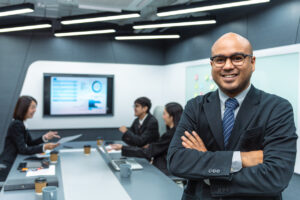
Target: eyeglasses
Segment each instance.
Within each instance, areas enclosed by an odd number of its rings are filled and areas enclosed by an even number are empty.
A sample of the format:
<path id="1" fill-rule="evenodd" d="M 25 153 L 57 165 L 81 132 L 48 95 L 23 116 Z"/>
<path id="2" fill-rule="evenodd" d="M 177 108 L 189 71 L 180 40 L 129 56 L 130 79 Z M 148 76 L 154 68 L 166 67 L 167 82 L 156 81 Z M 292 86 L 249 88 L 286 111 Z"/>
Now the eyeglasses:
<path id="1" fill-rule="evenodd" d="M 230 56 L 225 56 L 219 55 L 211 57 L 210 60 L 213 62 L 214 66 L 214 67 L 221 68 L 226 64 L 227 58 L 229 58 L 232 64 L 236 66 L 240 66 L 244 64 L 245 58 L 249 56 L 249 57 L 253 57 L 253 55 L 245 54 L 241 53 L 237 53 Z"/>

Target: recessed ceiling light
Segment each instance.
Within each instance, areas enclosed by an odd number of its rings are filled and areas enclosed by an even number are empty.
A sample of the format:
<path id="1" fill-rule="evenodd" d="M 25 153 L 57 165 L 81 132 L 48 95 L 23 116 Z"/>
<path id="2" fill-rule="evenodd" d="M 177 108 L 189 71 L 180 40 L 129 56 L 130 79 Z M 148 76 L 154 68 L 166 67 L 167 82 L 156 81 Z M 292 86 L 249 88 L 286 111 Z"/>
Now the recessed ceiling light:
<path id="1" fill-rule="evenodd" d="M 54 35 L 57 37 L 74 36 L 90 35 L 101 34 L 115 33 L 116 31 L 113 29 L 107 29 L 105 30 L 97 30 L 81 31 L 65 32 L 56 32 Z"/>
<path id="2" fill-rule="evenodd" d="M 125 13 L 108 13 L 94 14 L 82 16 L 71 17 L 63 18 L 61 19 L 61 23 L 64 25 L 76 24 L 85 23 L 99 22 L 117 20 L 133 18 L 137 18 L 141 16 L 140 15 L 139 13 L 131 13 L 133 12 L 127 13 L 127 12 Z"/>
<path id="3" fill-rule="evenodd" d="M 205 3 L 213 4 L 209 1 L 196 3 L 193 4 L 193 3 L 188 6 L 185 5 L 185 8 L 180 9 L 176 8 L 177 6 L 168 7 L 164 8 L 158 9 L 157 16 L 161 17 L 174 15 L 178 15 L 192 13 L 219 9 L 236 7 L 262 3 L 270 2 L 270 0 L 247 0 L 243 1 L 230 1 L 232 2 L 224 1 L 213 1 L 217 3 L 214 5 L 205 5 Z M 224 2 L 225 3 L 220 3 L 220 2 Z"/>
<path id="4" fill-rule="evenodd" d="M 179 39 L 180 37 L 180 35 L 176 34 L 172 34 L 174 35 L 139 35 L 123 36 L 116 36 L 115 39 L 118 40 L 144 40 L 161 39 Z"/>
<path id="5" fill-rule="evenodd" d="M 25 25 L 21 25 L 12 27 L 8 27 L 2 28 L 0 26 L 0 33 L 7 32 L 12 32 L 28 30 L 40 29 L 51 28 L 52 26 L 51 24 L 47 23 L 42 23 L 44 24 L 40 23 L 42 24 Z"/>
<path id="6" fill-rule="evenodd" d="M 0 7 L 0 17 L 14 15 L 23 14 L 27 13 L 34 12 L 34 5 L 30 3 L 24 3 L 26 4 L 11 5 L 13 6 Z"/>

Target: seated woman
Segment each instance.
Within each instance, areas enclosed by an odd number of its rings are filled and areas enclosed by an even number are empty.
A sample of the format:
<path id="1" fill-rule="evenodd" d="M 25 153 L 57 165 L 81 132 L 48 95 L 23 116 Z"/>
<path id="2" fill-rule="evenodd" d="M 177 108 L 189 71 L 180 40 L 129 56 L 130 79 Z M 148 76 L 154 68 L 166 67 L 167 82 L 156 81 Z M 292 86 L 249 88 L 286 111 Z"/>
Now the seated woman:
<path id="1" fill-rule="evenodd" d="M 139 147 L 128 146 L 124 146 L 121 144 L 111 144 L 112 149 L 118 150 L 122 149 L 122 156 L 133 157 L 140 157 L 145 158 L 151 161 L 154 166 L 155 166 L 167 175 L 170 175 L 167 168 L 167 163 L 166 158 L 169 145 L 174 134 L 177 126 L 179 122 L 183 109 L 181 105 L 177 103 L 166 103 L 164 111 L 163 118 L 167 127 L 167 132 L 163 134 L 160 138 L 158 142 L 153 142 L 155 143 L 148 144 L 141 148 Z"/>
<path id="2" fill-rule="evenodd" d="M 32 118 L 36 110 L 37 102 L 33 97 L 27 96 L 21 96 L 18 100 L 15 108 L 13 116 L 13 120 L 10 124 L 8 130 L 5 140 L 5 144 L 4 149 L 0 157 L 0 164 L 6 165 L 6 168 L 0 170 L 0 181 L 5 181 L 6 178 L 16 158 L 17 154 L 22 154 L 29 155 L 37 153 L 41 153 L 48 149 L 51 150 L 55 148 L 59 145 L 58 143 L 54 144 L 55 143 L 46 143 L 42 145 L 41 144 L 53 138 L 61 138 L 57 133 L 52 131 L 48 132 L 41 137 L 33 140 L 28 132 L 25 127 L 24 123 L 27 119 Z"/>

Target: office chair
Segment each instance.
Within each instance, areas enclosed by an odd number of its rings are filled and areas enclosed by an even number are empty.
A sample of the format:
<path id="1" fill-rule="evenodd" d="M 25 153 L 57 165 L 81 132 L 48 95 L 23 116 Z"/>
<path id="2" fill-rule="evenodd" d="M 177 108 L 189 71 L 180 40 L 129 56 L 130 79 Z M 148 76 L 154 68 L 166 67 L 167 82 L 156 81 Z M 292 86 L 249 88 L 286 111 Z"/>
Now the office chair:
<path id="1" fill-rule="evenodd" d="M 164 134 L 166 131 L 166 126 L 162 116 L 163 115 L 164 107 L 165 106 L 156 106 L 154 109 L 153 116 L 157 119 L 159 128 L 159 132 L 160 136 Z"/>

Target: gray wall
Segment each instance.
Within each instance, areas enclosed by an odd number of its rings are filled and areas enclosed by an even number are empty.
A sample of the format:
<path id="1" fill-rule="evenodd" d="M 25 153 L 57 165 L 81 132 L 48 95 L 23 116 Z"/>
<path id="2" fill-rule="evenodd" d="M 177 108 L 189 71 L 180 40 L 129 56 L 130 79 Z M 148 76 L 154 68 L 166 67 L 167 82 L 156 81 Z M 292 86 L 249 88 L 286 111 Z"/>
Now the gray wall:
<path id="1" fill-rule="evenodd" d="M 236 14 L 236 9 L 232 12 L 235 17 L 230 16 L 227 12 L 217 18 L 218 23 L 215 27 L 207 29 L 201 28 L 195 28 L 188 30 L 189 36 L 178 42 L 168 41 L 165 62 L 167 64 L 200 59 L 210 57 L 210 49 L 215 40 L 225 33 L 230 32 L 234 32 L 243 35 L 249 39 L 253 46 L 254 50 L 269 48 L 300 43 L 300 32 L 299 28 L 300 14 L 300 0 L 285 0 L 277 1 L 272 0 L 270 4 L 264 9 L 250 9 L 245 13 Z"/>

